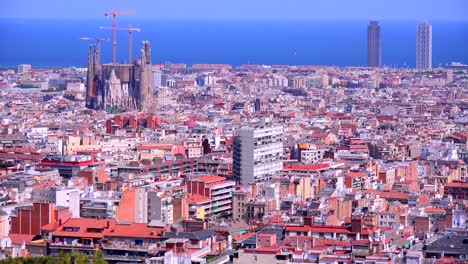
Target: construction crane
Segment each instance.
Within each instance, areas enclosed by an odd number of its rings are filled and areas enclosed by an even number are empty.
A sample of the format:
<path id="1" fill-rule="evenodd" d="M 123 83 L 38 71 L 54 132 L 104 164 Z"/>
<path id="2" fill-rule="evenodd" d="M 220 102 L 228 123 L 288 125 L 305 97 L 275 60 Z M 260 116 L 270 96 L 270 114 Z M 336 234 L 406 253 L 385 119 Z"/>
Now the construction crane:
<path id="1" fill-rule="evenodd" d="M 98 60 L 96 63 L 98 66 L 100 63 L 101 40 L 102 41 L 108 41 L 108 39 L 101 38 L 95 37 L 82 37 L 79 39 L 84 40 L 92 40 L 96 41 L 97 45 L 96 48 L 97 56 L 96 56 Z"/>
<path id="2" fill-rule="evenodd" d="M 140 32 L 141 29 L 140 28 L 136 28 L 131 25 L 130 24 L 128 28 L 115 28 L 115 30 L 128 30 L 129 36 L 129 53 L 128 57 L 129 63 L 132 63 L 132 51 L 133 35 L 133 31 L 138 32 Z M 100 29 L 110 29 L 114 30 L 114 28 L 112 27 L 100 27 Z"/>
<path id="3" fill-rule="evenodd" d="M 129 11 L 118 11 L 114 9 L 112 12 L 103 14 L 107 17 L 112 17 L 113 19 L 113 27 L 112 25 L 113 33 L 113 64 L 116 64 L 117 62 L 117 57 L 116 59 L 117 53 L 117 38 L 116 33 L 117 29 L 116 22 L 116 17 L 122 15 L 135 13 L 136 12 L 131 10 Z"/>

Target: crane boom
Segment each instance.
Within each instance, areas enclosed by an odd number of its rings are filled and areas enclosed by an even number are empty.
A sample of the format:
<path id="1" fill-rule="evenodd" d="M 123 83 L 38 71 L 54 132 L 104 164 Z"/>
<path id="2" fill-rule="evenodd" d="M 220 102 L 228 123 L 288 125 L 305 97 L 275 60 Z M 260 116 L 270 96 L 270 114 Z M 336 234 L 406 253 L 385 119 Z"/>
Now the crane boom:
<path id="1" fill-rule="evenodd" d="M 117 62 L 117 58 L 116 60 L 117 54 L 117 38 L 116 33 L 117 35 L 116 17 L 121 15 L 132 14 L 136 12 L 132 10 L 126 11 L 116 11 L 115 9 L 111 12 L 103 14 L 107 17 L 112 17 L 113 21 L 113 27 L 112 25 L 113 31 L 113 64 L 116 64 Z"/>
<path id="2" fill-rule="evenodd" d="M 115 28 L 115 30 L 128 30 L 129 34 L 129 53 L 128 57 L 129 63 L 132 63 L 132 54 L 133 32 L 140 32 L 141 29 L 139 28 L 134 27 L 131 25 L 130 24 L 128 28 Z M 110 29 L 114 30 L 114 28 L 112 27 L 100 27 L 100 29 Z"/>

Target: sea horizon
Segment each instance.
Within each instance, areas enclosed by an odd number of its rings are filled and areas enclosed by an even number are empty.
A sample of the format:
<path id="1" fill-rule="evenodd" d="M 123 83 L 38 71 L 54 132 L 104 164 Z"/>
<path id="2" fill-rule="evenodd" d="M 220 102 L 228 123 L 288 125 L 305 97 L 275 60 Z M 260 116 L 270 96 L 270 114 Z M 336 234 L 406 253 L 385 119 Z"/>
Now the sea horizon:
<path id="1" fill-rule="evenodd" d="M 247 64 L 265 64 L 306 65 L 352 67 L 366 67 L 366 41 L 367 23 L 371 20 L 306 20 L 302 19 L 281 21 L 275 20 L 182 20 L 134 19 L 126 18 L 118 20 L 118 27 L 126 27 L 130 24 L 141 29 L 141 33 L 134 33 L 133 48 L 133 58 L 140 58 L 141 40 L 150 40 L 152 51 L 152 64 L 158 64 L 166 62 L 193 64 L 198 63 L 221 63 L 236 66 Z M 79 40 L 81 36 L 112 38 L 111 30 L 100 30 L 99 26 L 111 26 L 111 19 L 48 19 L 0 18 L 0 30 L 6 38 L 0 42 L 0 67 L 14 67 L 19 64 L 30 64 L 38 68 L 86 67 L 88 46 L 95 42 Z M 382 28 L 382 65 L 394 68 L 413 68 L 415 64 L 416 32 L 417 20 L 379 20 Z M 468 51 L 459 43 L 468 43 L 468 21 L 448 20 L 435 20 L 430 22 L 433 27 L 433 67 L 445 66 L 452 62 L 468 63 Z M 128 31 L 118 31 L 118 62 L 126 62 L 128 58 Z M 102 63 L 111 62 L 112 46 L 109 41 L 102 43 Z"/>

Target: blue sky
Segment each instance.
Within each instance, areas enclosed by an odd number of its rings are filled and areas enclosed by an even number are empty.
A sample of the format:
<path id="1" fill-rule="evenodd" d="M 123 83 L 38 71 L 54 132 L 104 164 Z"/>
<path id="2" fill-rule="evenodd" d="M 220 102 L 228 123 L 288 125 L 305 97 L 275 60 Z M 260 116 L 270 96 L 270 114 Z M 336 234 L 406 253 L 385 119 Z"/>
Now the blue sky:
<path id="1" fill-rule="evenodd" d="M 346 19 L 353 19 L 414 20 L 468 20 L 468 0 L 163 0 L 14 0 L 1 0 L 0 17 L 7 18 L 34 18 L 81 19 L 100 18 L 114 7 L 120 10 L 134 10 L 138 13 L 131 15 L 138 19 L 213 20 L 223 19 L 234 20 L 243 20 L 260 19 L 264 20 L 323 19 L 341 20 Z"/>

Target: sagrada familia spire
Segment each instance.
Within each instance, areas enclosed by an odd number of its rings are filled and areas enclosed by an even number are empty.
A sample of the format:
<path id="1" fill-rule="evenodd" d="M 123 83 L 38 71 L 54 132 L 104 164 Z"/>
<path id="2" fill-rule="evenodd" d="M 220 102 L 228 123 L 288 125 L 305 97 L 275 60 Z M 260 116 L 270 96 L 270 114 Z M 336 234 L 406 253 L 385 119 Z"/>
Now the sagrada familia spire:
<path id="1" fill-rule="evenodd" d="M 91 46 L 88 52 L 88 67 L 86 97 L 86 107 L 91 109 L 104 110 L 117 109 L 121 111 L 137 109 L 140 111 L 148 111 L 152 105 L 153 91 L 153 79 L 151 65 L 151 51 L 149 41 L 142 42 L 141 60 L 137 60 L 131 64 L 100 64 L 100 51 Z"/>

